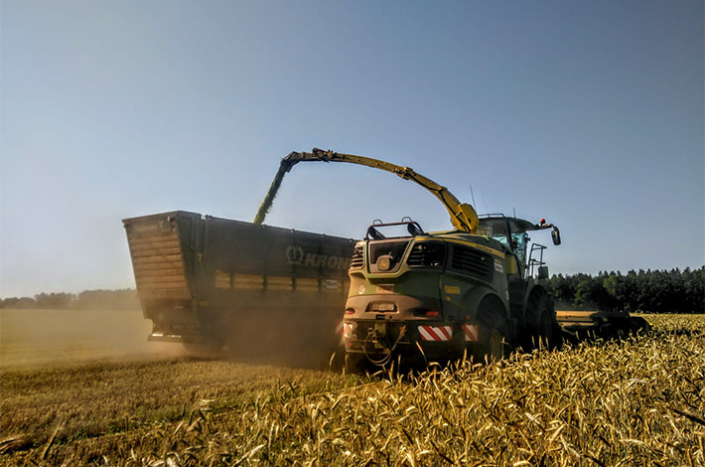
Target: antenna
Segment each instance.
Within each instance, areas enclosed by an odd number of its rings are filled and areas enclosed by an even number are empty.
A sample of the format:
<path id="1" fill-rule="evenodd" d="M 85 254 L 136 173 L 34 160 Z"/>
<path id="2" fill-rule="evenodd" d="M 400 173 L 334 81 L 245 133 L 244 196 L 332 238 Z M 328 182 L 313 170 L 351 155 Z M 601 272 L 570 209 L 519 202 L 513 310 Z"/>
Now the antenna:
<path id="1" fill-rule="evenodd" d="M 513 206 L 513 217 L 516 218 L 516 210 Z"/>
<path id="2" fill-rule="evenodd" d="M 471 183 L 469 186 L 471 192 L 471 196 L 473 204 L 473 206 L 476 206 L 475 197 L 474 199 L 474 194 Z"/>
<path id="3" fill-rule="evenodd" d="M 481 193 L 482 198 L 485 209 L 485 212 L 489 214 L 490 212 L 487 206 L 486 199 L 485 201 L 484 193 Z"/>

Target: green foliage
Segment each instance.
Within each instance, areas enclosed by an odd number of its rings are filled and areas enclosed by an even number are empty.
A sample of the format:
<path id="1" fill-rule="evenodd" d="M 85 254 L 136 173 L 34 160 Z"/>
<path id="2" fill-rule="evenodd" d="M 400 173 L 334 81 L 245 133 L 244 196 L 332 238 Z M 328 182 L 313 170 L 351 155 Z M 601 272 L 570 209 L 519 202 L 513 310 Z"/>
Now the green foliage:
<path id="1" fill-rule="evenodd" d="M 604 310 L 622 310 L 630 312 L 639 311 L 653 313 L 705 313 L 705 266 L 696 270 L 686 269 L 682 271 L 675 269 L 668 271 L 629 271 L 625 276 L 618 272 L 601 272 L 596 276 L 581 274 L 564 276 L 560 274 L 552 277 L 549 281 L 548 286 L 555 300 L 561 302 L 559 306 L 571 306 L 582 309 L 593 308 Z"/>

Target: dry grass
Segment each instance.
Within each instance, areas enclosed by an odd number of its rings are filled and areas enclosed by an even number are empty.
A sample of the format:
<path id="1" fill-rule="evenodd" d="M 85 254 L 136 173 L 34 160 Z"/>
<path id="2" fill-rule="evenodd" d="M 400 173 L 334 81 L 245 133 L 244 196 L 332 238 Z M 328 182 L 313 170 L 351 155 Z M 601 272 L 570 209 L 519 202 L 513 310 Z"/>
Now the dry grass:
<path id="1" fill-rule="evenodd" d="M 177 360 L 169 362 L 102 363 L 60 368 L 3 371 L 2 380 L 2 434 L 25 440 L 0 446 L 9 452 L 0 461 L 8 465 L 113 465 L 117 466 L 278 465 L 547 465 L 615 466 L 620 465 L 705 466 L 705 316 L 647 316 L 656 329 L 652 335 L 616 342 L 585 343 L 558 351 L 526 353 L 487 367 L 464 363 L 426 373 L 371 380 L 331 373 L 212 361 Z"/>

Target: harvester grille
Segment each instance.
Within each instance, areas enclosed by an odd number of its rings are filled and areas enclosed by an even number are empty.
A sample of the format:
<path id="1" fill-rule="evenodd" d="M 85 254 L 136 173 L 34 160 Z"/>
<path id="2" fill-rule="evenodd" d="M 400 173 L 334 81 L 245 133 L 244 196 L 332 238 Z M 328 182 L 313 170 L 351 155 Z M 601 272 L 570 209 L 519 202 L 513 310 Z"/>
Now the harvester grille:
<path id="1" fill-rule="evenodd" d="M 451 263 L 452 268 L 459 271 L 487 282 L 491 282 L 493 277 L 494 270 L 492 257 L 489 255 L 474 249 L 455 245 L 453 247 L 453 257 Z"/>
<path id="2" fill-rule="evenodd" d="M 362 245 L 357 245 L 354 249 L 350 265 L 350 269 L 357 269 L 361 268 L 364 264 L 364 251 Z"/>

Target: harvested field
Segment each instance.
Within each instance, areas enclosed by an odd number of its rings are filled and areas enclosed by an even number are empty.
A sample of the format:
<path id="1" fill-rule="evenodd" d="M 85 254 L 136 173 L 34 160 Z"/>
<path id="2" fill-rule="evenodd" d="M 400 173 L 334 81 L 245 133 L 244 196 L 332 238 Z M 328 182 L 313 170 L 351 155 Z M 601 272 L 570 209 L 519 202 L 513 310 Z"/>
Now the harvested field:
<path id="1" fill-rule="evenodd" d="M 46 310 L 25 309 L 21 310 L 0 310 L 0 362 L 3 369 L 19 367 L 65 364 L 101 359 L 111 359 L 144 357 L 153 358 L 170 358 L 181 355 L 185 355 L 180 346 L 147 342 L 147 337 L 151 330 L 151 322 L 144 319 L 141 311 L 63 310 Z"/>
<path id="2" fill-rule="evenodd" d="M 114 360 L 83 360 L 50 366 L 3 366 L 0 382 L 2 421 L 1 464 L 10 465 L 227 466 L 232 465 L 578 465 L 582 466 L 617 465 L 705 466 L 705 316 L 661 316 L 646 317 L 656 327 L 652 335 L 611 342 L 585 342 L 575 347 L 525 354 L 488 366 L 462 364 L 417 375 L 367 378 L 323 371 L 239 362 L 196 360 L 185 357 L 166 357 L 158 352 Z M 6 322 L 2 321 L 3 342 L 7 336 Z"/>

